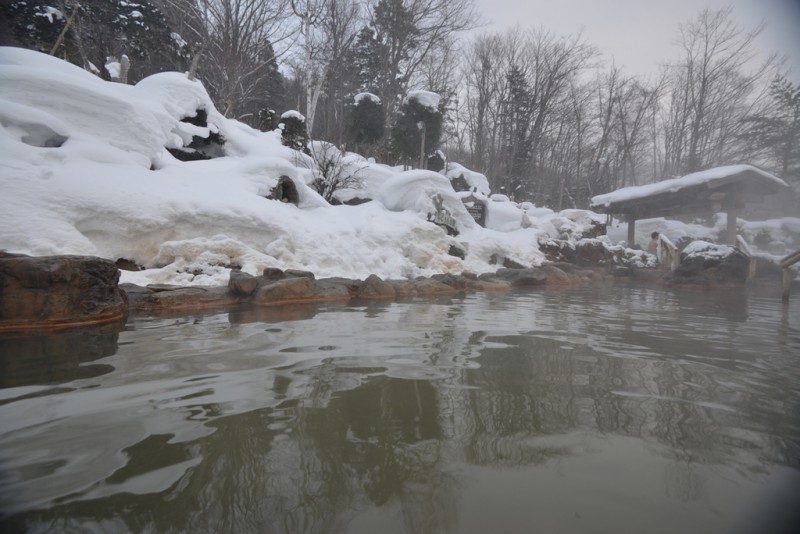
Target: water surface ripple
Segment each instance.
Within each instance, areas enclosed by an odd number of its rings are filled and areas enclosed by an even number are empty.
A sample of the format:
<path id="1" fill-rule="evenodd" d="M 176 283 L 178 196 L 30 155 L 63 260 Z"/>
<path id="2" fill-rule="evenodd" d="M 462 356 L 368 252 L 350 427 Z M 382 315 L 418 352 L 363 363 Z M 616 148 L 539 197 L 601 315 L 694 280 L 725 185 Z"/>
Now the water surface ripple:
<path id="1" fill-rule="evenodd" d="M 134 318 L 122 332 L 101 329 L 34 338 L 0 338 L 0 530 L 7 532 L 97 531 L 102 532 L 521 532 L 766 532 L 789 528 L 800 484 L 800 309 L 797 298 L 785 306 L 773 294 L 676 292 L 630 287 L 528 292 L 511 295 L 477 294 L 455 299 L 294 307 L 281 310 L 246 310 L 178 318 Z"/>

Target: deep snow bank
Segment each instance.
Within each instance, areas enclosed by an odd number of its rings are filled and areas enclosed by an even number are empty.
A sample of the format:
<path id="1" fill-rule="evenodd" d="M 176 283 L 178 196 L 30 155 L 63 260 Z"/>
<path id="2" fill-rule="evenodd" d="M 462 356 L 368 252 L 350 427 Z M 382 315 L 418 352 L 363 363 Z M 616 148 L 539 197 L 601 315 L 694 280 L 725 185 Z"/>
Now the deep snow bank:
<path id="1" fill-rule="evenodd" d="M 379 200 L 359 206 L 330 206 L 308 186 L 318 175 L 309 157 L 282 146 L 277 132 L 262 133 L 219 114 L 201 83 L 178 73 L 161 73 L 131 86 L 104 81 L 66 62 L 33 51 L 0 47 L 0 222 L 0 249 L 31 255 L 84 254 L 112 259 L 127 258 L 147 268 L 144 272 L 123 272 L 123 281 L 140 283 L 217 284 L 226 282 L 229 265 L 238 265 L 254 275 L 267 267 L 308 269 L 324 276 L 399 278 L 467 270 L 486 272 L 497 268 L 489 263 L 491 253 L 499 252 L 533 265 L 542 262 L 536 239 L 547 232 L 539 228 L 500 233 L 476 227 L 444 177 L 435 173 L 401 174 L 385 166 L 358 160 L 364 190 Z M 166 150 L 214 132 L 225 138 L 223 157 L 202 161 L 180 162 Z M 463 230 L 457 241 L 424 219 L 432 183 Z M 296 183 L 300 199 L 298 207 L 265 198 L 283 175 Z M 202 109 L 208 122 L 201 127 L 181 120 L 194 115 Z M 448 254 L 454 244 L 469 252 L 464 261 Z"/>

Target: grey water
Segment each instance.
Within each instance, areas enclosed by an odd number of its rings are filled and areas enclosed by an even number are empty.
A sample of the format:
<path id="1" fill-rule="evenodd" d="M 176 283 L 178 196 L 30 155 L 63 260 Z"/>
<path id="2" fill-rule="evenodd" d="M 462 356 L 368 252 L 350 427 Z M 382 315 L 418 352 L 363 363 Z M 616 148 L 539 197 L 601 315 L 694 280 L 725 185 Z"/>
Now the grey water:
<path id="1" fill-rule="evenodd" d="M 618 286 L 614 287 L 472 295 L 452 299 L 240 310 L 183 317 L 135 317 L 123 327 L 0 339 L 0 532 L 548 533 L 641 533 L 792 532 L 800 491 L 800 302 L 746 291 L 688 292 Z"/>

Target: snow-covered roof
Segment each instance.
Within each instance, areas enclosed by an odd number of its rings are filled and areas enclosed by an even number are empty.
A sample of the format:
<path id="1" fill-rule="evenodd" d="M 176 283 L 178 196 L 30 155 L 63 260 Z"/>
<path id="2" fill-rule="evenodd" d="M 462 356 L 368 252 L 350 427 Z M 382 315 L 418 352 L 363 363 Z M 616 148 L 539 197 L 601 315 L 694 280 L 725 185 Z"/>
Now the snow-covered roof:
<path id="1" fill-rule="evenodd" d="M 655 216 L 672 214 L 694 209 L 717 202 L 722 202 L 730 191 L 725 187 L 735 183 L 739 194 L 750 199 L 765 195 L 778 193 L 789 188 L 784 181 L 751 165 L 731 165 L 704 170 L 681 177 L 650 184 L 623 188 L 606 194 L 598 195 L 592 198 L 591 209 L 609 213 L 636 213 L 640 215 Z"/>

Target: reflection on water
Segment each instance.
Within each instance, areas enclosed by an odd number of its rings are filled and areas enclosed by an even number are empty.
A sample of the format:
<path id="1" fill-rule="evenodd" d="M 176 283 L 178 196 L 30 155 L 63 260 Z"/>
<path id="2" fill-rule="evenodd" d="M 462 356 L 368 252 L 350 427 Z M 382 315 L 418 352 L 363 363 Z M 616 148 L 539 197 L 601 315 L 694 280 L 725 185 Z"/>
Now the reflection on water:
<path id="1" fill-rule="evenodd" d="M 98 332 L 0 340 L 0 528 L 4 531 L 69 531 L 318 532 L 754 532 L 777 529 L 800 485 L 800 306 L 795 298 L 787 311 L 776 298 L 737 294 L 700 294 L 621 288 L 470 296 L 463 299 L 239 311 L 207 316 L 133 320 L 123 333 Z"/>

